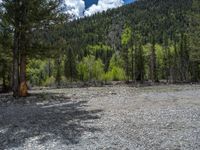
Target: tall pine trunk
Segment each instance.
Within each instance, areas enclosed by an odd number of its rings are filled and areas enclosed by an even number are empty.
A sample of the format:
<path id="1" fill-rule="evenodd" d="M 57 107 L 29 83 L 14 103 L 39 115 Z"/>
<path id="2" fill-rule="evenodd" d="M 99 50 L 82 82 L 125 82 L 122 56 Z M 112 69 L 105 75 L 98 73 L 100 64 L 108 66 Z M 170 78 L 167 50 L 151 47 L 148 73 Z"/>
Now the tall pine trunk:
<path id="1" fill-rule="evenodd" d="M 19 97 L 19 44 L 18 46 L 19 42 L 19 33 L 16 28 L 14 35 L 14 41 L 13 45 L 14 43 L 13 52 L 13 86 L 12 88 L 13 92 L 13 96 L 15 97 Z"/>
<path id="2" fill-rule="evenodd" d="M 60 55 L 56 60 L 56 65 L 57 69 L 56 76 L 56 82 L 58 87 L 62 86 L 61 85 L 61 60 Z"/>
<path id="3" fill-rule="evenodd" d="M 156 59 L 156 55 L 154 50 L 152 53 L 152 62 L 151 62 L 153 71 L 152 78 L 153 83 L 154 82 L 158 82 L 157 68 Z"/>
<path id="4" fill-rule="evenodd" d="M 20 82 L 19 95 L 20 97 L 24 97 L 28 96 L 28 89 L 26 79 L 26 55 L 24 54 L 22 54 L 20 60 Z"/>
<path id="5" fill-rule="evenodd" d="M 150 61 L 150 77 L 153 83 L 154 82 L 158 82 L 157 70 L 156 57 L 155 41 L 156 40 L 153 40 L 152 49 L 151 47 Z"/>
<path id="6" fill-rule="evenodd" d="M 125 62 L 125 66 L 126 78 L 126 82 L 129 82 L 129 65 L 128 52 L 128 48 L 129 47 L 125 46 L 124 58 Z"/>
<path id="7" fill-rule="evenodd" d="M 134 80 L 134 51 L 133 53 L 134 49 L 132 45 L 131 52 L 131 71 L 132 83 Z"/>
<path id="8" fill-rule="evenodd" d="M 3 71 L 2 79 L 3 79 L 2 91 L 5 92 L 7 92 L 6 79 L 5 72 Z M 4 65 L 3 67 L 5 67 Z"/>

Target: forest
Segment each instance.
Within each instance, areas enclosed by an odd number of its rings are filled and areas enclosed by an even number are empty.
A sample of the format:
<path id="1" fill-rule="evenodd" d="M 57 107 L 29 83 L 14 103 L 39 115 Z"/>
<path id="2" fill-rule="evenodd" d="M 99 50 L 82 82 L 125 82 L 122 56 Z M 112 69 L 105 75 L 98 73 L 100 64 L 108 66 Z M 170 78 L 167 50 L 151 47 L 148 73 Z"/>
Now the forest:
<path id="1" fill-rule="evenodd" d="M 0 150 L 200 150 L 200 0 L 0 0 Z M 69 9 L 74 10 L 74 14 L 70 13 Z M 89 10 L 95 13 L 88 15 Z"/>
<path id="2" fill-rule="evenodd" d="M 68 14 L 64 13 L 65 9 L 63 1 L 59 0 L 50 1 L 46 0 L 35 0 L 31 1 L 21 0 L 3 0 L 0 6 L 0 83 L 2 92 L 6 92 L 12 90 L 14 97 L 27 96 L 29 88 L 36 86 L 54 86 L 58 87 L 67 85 L 71 82 L 98 82 L 104 84 L 114 81 L 124 81 L 134 83 L 154 82 L 179 83 L 199 82 L 200 77 L 200 0 L 139 0 L 131 4 L 127 5 L 90 16 L 72 20 Z"/>

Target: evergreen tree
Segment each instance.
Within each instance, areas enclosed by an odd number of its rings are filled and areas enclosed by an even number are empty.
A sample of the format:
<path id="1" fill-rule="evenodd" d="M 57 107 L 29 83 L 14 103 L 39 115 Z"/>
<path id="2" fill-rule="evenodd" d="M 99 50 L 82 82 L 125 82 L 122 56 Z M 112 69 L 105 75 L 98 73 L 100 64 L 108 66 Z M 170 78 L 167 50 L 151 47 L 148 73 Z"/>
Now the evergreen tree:
<path id="1" fill-rule="evenodd" d="M 151 43 L 152 47 L 151 45 L 150 56 L 150 78 L 152 82 L 158 82 L 157 66 L 156 53 L 155 45 L 156 45 L 155 37 L 152 35 L 152 45 Z"/>
<path id="2" fill-rule="evenodd" d="M 127 25 L 125 25 L 125 28 L 122 34 L 121 41 L 123 49 L 122 52 L 122 56 L 124 60 L 124 66 L 126 74 L 127 80 L 128 82 L 129 80 L 129 57 L 128 55 L 131 42 L 132 33 L 131 28 Z"/>
<path id="3" fill-rule="evenodd" d="M 28 92 L 27 93 L 26 73 L 27 55 L 30 53 L 28 52 L 31 48 L 31 44 L 32 40 L 31 38 L 33 34 L 36 30 L 45 30 L 49 25 L 53 24 L 53 22 L 57 17 L 58 12 L 59 14 L 59 9 L 61 2 L 60 0 L 54 0 L 50 1 L 46 0 L 34 0 L 30 1 L 24 0 L 3 0 L 2 5 L 5 10 L 3 13 L 4 18 L 14 30 L 13 45 L 13 95 L 14 97 L 23 96 L 27 96 Z"/>

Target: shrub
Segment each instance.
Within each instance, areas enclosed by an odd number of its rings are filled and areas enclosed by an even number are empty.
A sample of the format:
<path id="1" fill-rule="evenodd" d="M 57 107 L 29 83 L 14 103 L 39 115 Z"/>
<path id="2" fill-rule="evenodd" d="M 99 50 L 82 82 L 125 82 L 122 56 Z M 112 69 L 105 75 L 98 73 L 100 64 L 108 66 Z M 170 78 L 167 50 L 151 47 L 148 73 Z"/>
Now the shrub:
<path id="1" fill-rule="evenodd" d="M 113 67 L 112 70 L 108 71 L 104 76 L 104 80 L 107 81 L 121 81 L 126 79 L 125 72 L 122 68 L 117 67 Z"/>
<path id="2" fill-rule="evenodd" d="M 83 59 L 77 66 L 77 70 L 81 80 L 85 81 L 92 80 L 99 80 L 97 81 L 103 80 L 104 70 L 104 64 L 103 64 L 101 59 L 99 59 L 95 60 L 95 57 L 91 55 L 88 56 L 83 58 Z"/>
<path id="3" fill-rule="evenodd" d="M 52 76 L 48 78 L 43 82 L 43 86 L 51 86 L 55 85 L 55 77 Z"/>
<path id="4" fill-rule="evenodd" d="M 102 59 L 99 59 L 95 61 L 93 68 L 93 78 L 99 81 L 102 81 L 103 80 L 104 72 L 104 65 L 101 60 Z"/>

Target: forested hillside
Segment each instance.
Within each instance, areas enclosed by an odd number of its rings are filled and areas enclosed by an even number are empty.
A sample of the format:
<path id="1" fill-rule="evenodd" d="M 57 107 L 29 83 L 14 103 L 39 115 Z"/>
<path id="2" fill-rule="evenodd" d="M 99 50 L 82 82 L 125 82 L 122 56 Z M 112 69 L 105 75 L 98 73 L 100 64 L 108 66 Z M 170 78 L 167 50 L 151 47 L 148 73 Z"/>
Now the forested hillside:
<path id="1" fill-rule="evenodd" d="M 24 71 L 21 75 L 23 81 L 29 81 L 30 85 L 41 85 L 46 86 L 67 84 L 70 81 L 99 81 L 106 82 L 115 80 L 116 81 L 120 80 L 140 82 L 148 81 L 157 82 L 164 80 L 171 83 L 182 82 L 198 82 L 200 78 L 200 0 L 138 0 L 132 4 L 126 5 L 119 8 L 96 14 L 90 17 L 87 17 L 72 21 L 67 21 L 67 17 L 63 15 L 58 16 L 54 13 L 47 15 L 49 13 L 44 13 L 45 8 L 42 8 L 41 13 L 45 15 L 35 14 L 27 17 L 33 18 L 38 15 L 41 16 L 25 26 L 24 32 L 29 45 L 24 44 L 25 47 L 19 47 L 24 50 L 20 57 L 24 63 L 20 71 Z M 9 89 L 15 81 L 12 77 L 15 71 L 12 64 L 14 59 L 17 59 L 12 51 L 13 47 L 13 31 L 10 27 L 10 23 L 14 18 L 9 18 L 12 14 L 5 13 L 3 7 L 10 11 L 10 7 L 6 1 L 2 1 L 7 5 L 2 5 L 0 25 L 0 81 L 4 89 Z M 53 11 L 54 5 L 49 4 Z M 51 18 L 54 18 L 54 23 L 51 22 Z M 34 6 L 30 5 L 36 13 Z"/>

